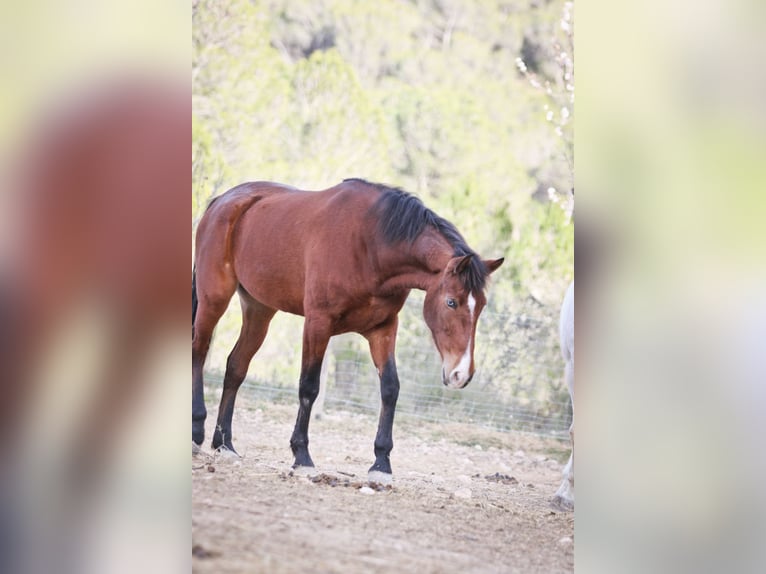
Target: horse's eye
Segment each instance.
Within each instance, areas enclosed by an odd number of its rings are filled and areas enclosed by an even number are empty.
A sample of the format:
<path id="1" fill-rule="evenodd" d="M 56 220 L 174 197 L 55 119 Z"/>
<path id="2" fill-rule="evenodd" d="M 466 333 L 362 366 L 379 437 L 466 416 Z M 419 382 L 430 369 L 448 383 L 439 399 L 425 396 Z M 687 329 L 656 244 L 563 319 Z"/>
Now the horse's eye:
<path id="1" fill-rule="evenodd" d="M 452 298 L 447 298 L 446 301 L 447 306 L 452 309 L 455 309 L 457 306 L 457 302 Z"/>

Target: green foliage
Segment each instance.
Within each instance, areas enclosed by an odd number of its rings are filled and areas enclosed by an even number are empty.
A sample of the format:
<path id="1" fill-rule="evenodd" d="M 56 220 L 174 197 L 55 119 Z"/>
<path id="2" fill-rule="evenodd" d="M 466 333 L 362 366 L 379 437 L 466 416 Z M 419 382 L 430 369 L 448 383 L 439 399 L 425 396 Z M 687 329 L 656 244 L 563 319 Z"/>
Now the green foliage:
<path id="1" fill-rule="evenodd" d="M 210 198 L 225 190 L 222 186 L 226 178 L 227 166 L 220 153 L 215 150 L 212 136 L 193 113 L 192 118 L 192 181 L 193 185 L 192 192 L 192 213 L 195 218 L 203 212 L 207 202 Z"/>

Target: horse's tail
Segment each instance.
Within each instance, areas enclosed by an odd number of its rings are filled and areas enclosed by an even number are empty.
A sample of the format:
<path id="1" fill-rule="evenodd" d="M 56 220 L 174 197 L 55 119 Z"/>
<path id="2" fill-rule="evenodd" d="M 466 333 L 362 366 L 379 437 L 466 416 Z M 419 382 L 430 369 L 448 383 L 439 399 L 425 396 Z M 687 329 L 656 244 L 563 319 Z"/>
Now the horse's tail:
<path id="1" fill-rule="evenodd" d="M 192 327 L 194 327 L 195 318 L 198 306 L 198 301 L 196 287 L 196 266 L 194 266 L 192 273 Z"/>

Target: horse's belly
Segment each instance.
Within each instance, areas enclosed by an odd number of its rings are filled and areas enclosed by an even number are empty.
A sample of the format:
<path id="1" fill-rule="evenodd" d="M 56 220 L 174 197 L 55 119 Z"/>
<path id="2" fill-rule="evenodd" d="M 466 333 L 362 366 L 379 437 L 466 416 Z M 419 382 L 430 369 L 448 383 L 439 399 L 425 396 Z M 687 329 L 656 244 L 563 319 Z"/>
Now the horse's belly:
<path id="1" fill-rule="evenodd" d="M 262 247 L 248 251 L 247 256 L 235 260 L 235 271 L 240 284 L 251 296 L 263 304 L 275 309 L 299 315 L 304 315 L 304 282 L 300 272 L 280 264 L 280 258 L 278 254 L 270 253 L 261 253 Z"/>
<path id="2" fill-rule="evenodd" d="M 294 285 L 277 276 L 266 273 L 240 281 L 242 287 L 254 298 L 266 306 L 282 311 L 303 316 L 304 312 L 303 289 L 296 289 Z"/>

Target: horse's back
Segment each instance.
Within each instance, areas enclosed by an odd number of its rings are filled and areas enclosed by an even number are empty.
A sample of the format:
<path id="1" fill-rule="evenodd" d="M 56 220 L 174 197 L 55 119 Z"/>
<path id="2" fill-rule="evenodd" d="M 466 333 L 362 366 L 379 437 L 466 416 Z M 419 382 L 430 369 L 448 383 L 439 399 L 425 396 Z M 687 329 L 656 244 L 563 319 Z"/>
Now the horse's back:
<path id="1" fill-rule="evenodd" d="M 197 232 L 197 248 L 203 250 L 208 246 L 216 245 L 224 249 L 226 253 L 220 253 L 226 260 L 231 261 L 232 236 L 235 227 L 244 214 L 255 204 L 263 199 L 284 194 L 301 193 L 293 187 L 271 182 L 259 181 L 241 184 L 214 198 L 209 204 L 200 221 Z"/>
<path id="2" fill-rule="evenodd" d="M 201 222 L 207 219 L 231 219 L 232 214 L 241 216 L 252 204 L 261 199 L 276 195 L 301 192 L 293 187 L 277 183 L 265 181 L 257 181 L 240 184 L 232 188 L 211 200 Z"/>
<path id="3" fill-rule="evenodd" d="M 255 203 L 265 200 L 268 205 L 275 208 L 279 214 L 288 212 L 305 222 L 322 217 L 324 214 L 319 212 L 324 208 L 331 208 L 339 217 L 360 198 L 368 198 L 364 205 L 370 205 L 378 195 L 366 186 L 355 185 L 351 182 L 345 182 L 321 191 L 308 191 L 284 184 L 267 181 L 246 182 L 235 186 L 211 201 L 203 218 L 210 217 L 230 219 L 234 216 L 243 216 Z"/>
<path id="4" fill-rule="evenodd" d="M 302 249 L 307 250 L 317 247 L 331 251 L 335 257 L 351 245 L 347 240 L 352 230 L 362 226 L 365 215 L 379 195 L 375 190 L 345 182 L 321 191 L 307 191 L 268 182 L 257 182 L 234 188 L 230 201 L 232 205 L 245 205 L 237 232 L 238 240 L 242 245 L 250 243 L 253 248 L 267 240 L 272 245 L 278 241 L 280 250 Z"/>
<path id="5" fill-rule="evenodd" d="M 216 256 L 231 262 L 239 282 L 251 295 L 266 305 L 297 314 L 304 314 L 304 301 L 307 282 L 314 284 L 337 280 L 340 275 L 346 277 L 356 269 L 363 236 L 370 231 L 365 226 L 365 216 L 380 194 L 371 186 L 347 181 L 322 191 L 305 191 L 272 182 L 251 182 L 233 188 L 217 198 L 208 209 L 206 228 L 200 223 L 200 233 L 215 237 L 208 240 L 216 244 Z"/>

